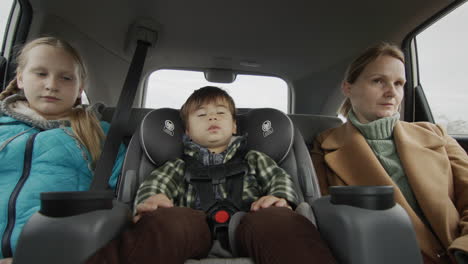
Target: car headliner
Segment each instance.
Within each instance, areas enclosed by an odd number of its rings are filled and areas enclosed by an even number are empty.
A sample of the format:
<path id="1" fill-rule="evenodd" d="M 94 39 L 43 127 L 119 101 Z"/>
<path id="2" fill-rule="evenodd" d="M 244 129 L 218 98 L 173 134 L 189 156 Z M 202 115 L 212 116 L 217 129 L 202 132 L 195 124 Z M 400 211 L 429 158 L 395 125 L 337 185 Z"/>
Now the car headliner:
<path id="1" fill-rule="evenodd" d="M 151 20 L 160 33 L 158 43 L 149 52 L 144 71 L 146 75 L 157 69 L 168 68 L 185 68 L 190 69 L 223 68 L 243 72 L 278 76 L 286 80 L 293 89 L 291 96 L 291 112 L 333 114 L 342 98 L 338 88 L 345 68 L 351 59 L 368 46 L 379 41 L 389 41 L 401 45 L 406 36 L 431 17 L 449 5 L 452 1 L 428 0 L 412 0 L 374 1 L 366 0 L 344 1 L 280 0 L 234 1 L 207 0 L 193 1 L 167 0 L 86 0 L 74 1 L 52 0 L 31 0 L 33 17 L 29 38 L 47 34 L 60 36 L 72 42 L 84 56 L 91 72 L 89 95 L 92 99 L 115 105 L 130 62 L 133 50 L 126 45 L 130 25 L 138 20 Z M 135 105 L 140 105 L 142 92 L 140 88 L 140 96 Z"/>

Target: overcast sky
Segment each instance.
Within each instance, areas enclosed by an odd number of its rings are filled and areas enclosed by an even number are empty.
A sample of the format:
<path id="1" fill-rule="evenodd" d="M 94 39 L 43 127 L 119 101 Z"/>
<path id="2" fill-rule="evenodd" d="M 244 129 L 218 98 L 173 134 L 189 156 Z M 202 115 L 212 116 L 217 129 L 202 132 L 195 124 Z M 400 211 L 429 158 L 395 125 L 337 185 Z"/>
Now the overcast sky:
<path id="1" fill-rule="evenodd" d="M 3 35 L 5 30 L 5 26 L 7 22 L 11 7 L 12 3 L 12 0 L 0 0 L 0 39 L 3 40 Z M 2 45 L 1 42 L 0 45 Z"/>
<path id="2" fill-rule="evenodd" d="M 225 89 L 233 98 L 238 108 L 259 108 L 266 107 L 275 108 L 287 112 L 288 87 L 285 81 L 279 78 L 272 77 L 245 75 L 238 75 L 233 83 L 223 84 L 225 83 L 211 83 L 206 81 L 202 72 L 167 70 L 159 70 L 150 76 L 148 84 L 147 107 L 168 107 L 179 108 L 193 91 L 193 90 L 207 85 L 216 86 Z"/>
<path id="3" fill-rule="evenodd" d="M 459 119 L 468 121 L 468 84 L 467 80 L 468 72 L 468 33 L 467 29 L 468 23 L 468 5 L 466 2 L 464 5 L 455 10 L 420 34 L 417 38 L 419 66 L 420 70 L 420 80 L 425 93 L 437 122 L 443 122 L 436 119 L 443 114 L 453 120 Z"/>
<path id="4" fill-rule="evenodd" d="M 468 24 L 468 4 L 465 4 L 437 22 L 422 33 L 417 38 L 421 82 L 437 122 L 444 122 L 442 115 L 451 119 L 460 119 L 468 121 L 468 85 L 466 79 L 468 75 L 468 32 L 465 28 Z M 278 102 L 270 99 L 260 100 L 260 96 L 249 93 L 247 98 L 238 99 L 245 96 L 246 92 L 251 90 L 252 81 L 246 81 L 244 77 L 239 77 L 235 84 L 219 85 L 228 90 L 241 107 L 249 106 L 254 107 L 270 106 L 286 111 L 286 105 L 283 101 L 287 95 L 286 89 L 287 83 L 275 78 L 255 81 L 256 90 L 260 86 L 258 82 L 264 83 L 266 87 L 274 88 L 268 93 L 263 92 L 259 93 L 275 96 L 280 95 Z M 171 73 L 166 72 L 164 76 L 153 76 L 149 82 L 150 87 L 157 80 L 159 87 L 163 87 L 160 82 L 167 85 L 172 92 L 170 98 L 165 98 L 164 102 L 153 102 L 159 107 L 170 102 L 174 104 L 172 107 L 180 106 L 193 87 L 199 87 L 210 84 L 195 75 L 188 75 L 183 78 L 179 77 L 171 78 Z M 12 0 L 0 0 L 0 36 L 3 36 L 6 23 L 11 6 Z M 162 98 L 154 95 L 150 91 L 149 98 Z M 183 89 L 184 82 L 188 88 Z M 181 95 L 176 91 L 180 88 Z M 242 87 L 241 91 L 238 87 Z"/>

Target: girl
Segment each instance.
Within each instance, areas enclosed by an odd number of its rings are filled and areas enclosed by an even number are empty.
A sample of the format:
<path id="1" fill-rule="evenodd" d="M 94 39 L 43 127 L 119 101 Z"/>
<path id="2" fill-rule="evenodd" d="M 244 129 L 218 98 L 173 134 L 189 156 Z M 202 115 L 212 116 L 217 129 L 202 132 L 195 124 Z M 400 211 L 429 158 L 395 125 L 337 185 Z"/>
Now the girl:
<path id="1" fill-rule="evenodd" d="M 9 263 L 2 258 L 12 258 L 21 229 L 33 213 L 40 209 L 40 192 L 87 190 L 93 177 L 94 164 L 100 157 L 104 138 L 109 126 L 107 122 L 99 122 L 95 115 L 96 106 L 86 109 L 81 106 L 81 95 L 85 85 L 87 75 L 84 63 L 76 50 L 64 41 L 53 37 L 46 37 L 30 41 L 18 54 L 17 76 L 0 95 L 0 242 L 0 263 Z M 121 147 L 109 184 L 114 189 L 122 165 L 124 148 Z"/>

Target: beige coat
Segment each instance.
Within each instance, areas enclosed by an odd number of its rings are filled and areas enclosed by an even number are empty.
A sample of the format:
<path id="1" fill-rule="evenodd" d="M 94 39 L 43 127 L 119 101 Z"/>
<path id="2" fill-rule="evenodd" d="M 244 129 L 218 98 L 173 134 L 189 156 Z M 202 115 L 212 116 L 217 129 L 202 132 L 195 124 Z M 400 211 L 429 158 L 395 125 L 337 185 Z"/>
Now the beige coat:
<path id="1" fill-rule="evenodd" d="M 328 192 L 328 186 L 339 185 L 393 185 L 395 189 L 395 201 L 401 205 L 408 213 L 415 229 L 420 247 L 425 254 L 438 263 L 449 263 L 445 253 L 450 252 L 454 249 L 460 249 L 468 253 L 468 157 L 465 151 L 441 127 L 428 123 L 410 123 L 398 121 L 394 129 L 394 139 L 397 151 L 409 183 L 420 206 L 437 237 L 437 239 L 419 218 L 407 202 L 401 192 L 386 172 L 360 132 L 349 122 L 337 128 L 327 130 L 318 136 L 311 152 L 312 157 L 319 179 L 321 191 L 325 196 Z"/>

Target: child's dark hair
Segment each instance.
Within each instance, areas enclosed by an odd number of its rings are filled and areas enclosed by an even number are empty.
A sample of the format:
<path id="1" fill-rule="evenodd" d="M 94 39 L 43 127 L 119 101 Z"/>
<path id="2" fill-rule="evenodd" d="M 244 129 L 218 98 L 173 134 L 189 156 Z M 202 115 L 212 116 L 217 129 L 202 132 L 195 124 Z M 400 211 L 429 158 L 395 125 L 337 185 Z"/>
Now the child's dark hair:
<path id="1" fill-rule="evenodd" d="M 202 105 L 221 100 L 226 102 L 230 111 L 232 115 L 233 120 L 236 120 L 236 109 L 234 101 L 230 95 L 224 90 L 218 87 L 210 86 L 206 86 L 201 88 L 194 91 L 186 101 L 181 108 L 180 113 L 181 118 L 185 125 L 189 124 L 188 123 L 188 117 L 191 112 L 198 108 Z"/>

